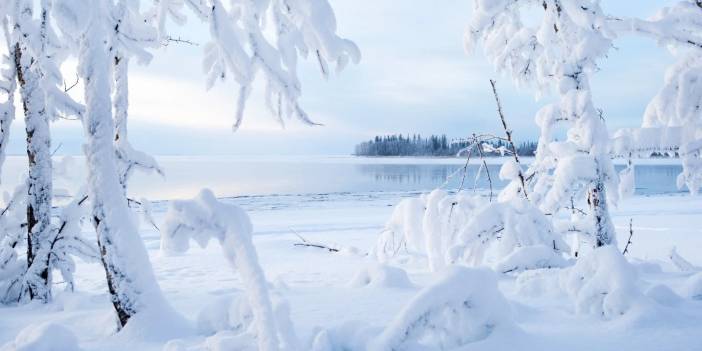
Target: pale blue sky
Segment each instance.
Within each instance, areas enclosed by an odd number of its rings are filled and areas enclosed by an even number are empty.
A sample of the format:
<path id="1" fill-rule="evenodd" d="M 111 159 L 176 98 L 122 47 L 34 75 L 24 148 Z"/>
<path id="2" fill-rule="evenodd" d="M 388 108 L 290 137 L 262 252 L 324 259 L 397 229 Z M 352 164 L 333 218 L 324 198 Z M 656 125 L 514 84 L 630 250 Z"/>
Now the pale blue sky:
<path id="1" fill-rule="evenodd" d="M 256 93 L 250 102 L 242 129 L 236 133 L 231 132 L 236 87 L 225 83 L 206 93 L 200 64 L 202 47 L 174 45 L 157 52 L 154 61 L 147 67 L 133 66 L 131 82 L 131 140 L 136 147 L 154 154 L 346 154 L 352 153 L 354 144 L 378 134 L 397 133 L 446 134 L 450 137 L 460 137 L 476 132 L 496 132 L 500 131 L 488 80 L 497 78 L 507 116 L 519 140 L 534 139 L 537 133 L 532 116 L 545 101 L 536 102 L 531 91 L 515 89 L 509 79 L 497 76 L 479 52 L 469 57 L 463 50 L 463 33 L 470 17 L 472 0 L 330 0 L 336 11 L 339 33 L 355 41 L 360 46 L 363 56 L 361 63 L 326 81 L 321 78 L 314 61 L 302 62 L 300 72 L 303 85 L 303 104 L 314 120 L 323 123 L 325 127 L 309 127 L 292 120 L 282 130 L 267 113 Z M 592 83 L 596 104 L 604 110 L 610 129 L 638 125 L 647 102 L 661 86 L 665 68 L 673 60 L 667 52 L 648 39 L 622 38 Z M 603 6 L 612 14 L 649 17 L 658 8 L 673 1 L 635 0 L 603 0 Z M 60 122 L 54 126 L 54 145 L 63 144 L 61 153 L 80 153 L 82 130 L 76 122 Z M 202 44 L 206 41 L 206 31 L 192 15 L 189 24 L 175 33 Z M 23 124 L 18 120 L 14 128 L 9 153 L 23 153 Z"/>

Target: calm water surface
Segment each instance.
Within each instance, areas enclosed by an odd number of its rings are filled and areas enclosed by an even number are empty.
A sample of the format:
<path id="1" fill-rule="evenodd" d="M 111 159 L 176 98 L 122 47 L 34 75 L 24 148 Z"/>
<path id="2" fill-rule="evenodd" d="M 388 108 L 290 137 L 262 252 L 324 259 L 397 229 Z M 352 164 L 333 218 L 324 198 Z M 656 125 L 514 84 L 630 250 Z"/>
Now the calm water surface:
<path id="1" fill-rule="evenodd" d="M 155 200 L 192 197 L 203 187 L 211 188 L 220 197 L 254 195 L 346 193 L 386 191 L 421 191 L 433 189 L 444 184 L 450 189 L 456 189 L 463 180 L 465 189 L 487 189 L 489 185 L 484 173 L 476 182 L 477 165 L 470 165 L 464 180 L 462 172 L 456 173 L 463 165 L 463 161 L 454 159 L 376 158 L 358 158 L 347 156 L 282 157 L 205 156 L 201 157 L 165 156 L 157 158 L 166 173 L 166 178 L 155 175 L 136 174 L 130 185 L 130 196 L 145 197 Z M 668 161 L 663 164 L 649 164 L 636 166 L 636 193 L 641 194 L 679 193 L 674 181 L 682 168 Z M 18 156 L 9 156 L 3 169 L 1 190 L 10 191 L 18 182 L 26 168 L 26 158 Z M 67 168 L 67 175 L 57 181 L 57 190 L 65 189 L 70 190 L 77 188 L 85 177 L 84 158 L 75 156 Z M 495 188 L 500 189 L 506 184 L 498 179 L 499 163 L 488 167 Z"/>

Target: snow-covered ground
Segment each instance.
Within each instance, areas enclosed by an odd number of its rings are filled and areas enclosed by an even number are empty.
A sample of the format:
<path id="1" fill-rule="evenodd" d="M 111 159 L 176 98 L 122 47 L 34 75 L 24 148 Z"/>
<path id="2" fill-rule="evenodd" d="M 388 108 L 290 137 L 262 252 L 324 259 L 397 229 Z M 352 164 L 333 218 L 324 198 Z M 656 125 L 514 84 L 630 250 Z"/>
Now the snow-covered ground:
<path id="1" fill-rule="evenodd" d="M 310 347 L 312 338 L 324 327 L 336 339 L 357 339 L 377 333 L 391 322 L 417 293 L 435 279 L 424 265 L 405 265 L 411 284 L 391 280 L 367 285 L 359 284 L 359 272 L 372 270 L 375 263 L 367 256 L 396 203 L 402 198 L 418 194 L 409 192 L 369 192 L 339 194 L 241 197 L 224 200 L 241 206 L 250 213 L 255 229 L 254 242 L 274 294 L 288 300 L 292 320 L 303 345 Z M 538 283 L 520 284 L 514 275 L 500 276 L 499 287 L 508 300 L 517 328 L 504 335 L 499 334 L 461 349 L 466 350 L 534 349 L 543 350 L 702 350 L 702 301 L 688 299 L 685 282 L 693 273 L 681 271 L 669 262 L 668 254 L 674 245 L 677 252 L 698 267 L 702 267 L 702 198 L 677 195 L 639 196 L 626 200 L 613 213 L 620 248 L 627 242 L 629 219 L 633 220 L 634 234 L 627 258 L 634 264 L 640 276 L 641 292 L 659 284 L 669 287 L 679 296 L 662 292 L 648 294 L 652 303 L 614 320 L 606 321 L 596 316 L 574 314 L 572 301 L 556 287 L 551 286 L 559 270 L 545 271 Z M 25 327 L 50 321 L 69 329 L 78 337 L 81 348 L 88 350 L 162 350 L 164 343 L 134 336 L 114 335 L 113 313 L 105 284 L 104 272 L 101 265 L 81 263 L 77 266 L 76 293 L 57 293 L 54 302 L 44 305 L 34 303 L 18 307 L 0 307 L 0 345 L 12 342 Z M 201 311 L 221 309 L 222 301 L 241 292 L 242 283 L 238 275 L 230 269 L 218 245 L 211 244 L 206 249 L 194 248 L 180 256 L 164 256 L 159 251 L 160 235 L 152 226 L 142 223 L 141 230 L 159 282 L 167 298 L 175 309 L 195 325 Z M 337 253 L 318 248 L 295 246 L 301 238 L 341 250 Z M 157 224 L 161 227 L 167 203 L 162 202 L 153 204 Z M 185 345 L 202 344 L 205 335 L 183 336 Z M 162 320 L 162 328 L 168 330 L 172 321 Z"/>

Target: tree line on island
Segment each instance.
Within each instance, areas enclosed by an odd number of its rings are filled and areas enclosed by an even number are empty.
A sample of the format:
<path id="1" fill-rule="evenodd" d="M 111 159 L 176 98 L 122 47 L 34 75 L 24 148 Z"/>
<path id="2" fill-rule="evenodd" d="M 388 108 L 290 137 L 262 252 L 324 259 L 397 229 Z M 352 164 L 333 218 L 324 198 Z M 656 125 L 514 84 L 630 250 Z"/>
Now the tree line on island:
<path id="1" fill-rule="evenodd" d="M 411 135 L 393 134 L 394 135 L 376 136 L 370 140 L 357 144 L 355 148 L 354 155 L 359 156 L 441 156 L 445 157 L 460 156 L 461 152 L 470 146 L 471 142 L 466 139 L 453 139 L 449 140 L 445 134 L 426 137 L 416 134 Z M 483 142 L 483 154 L 486 156 L 502 156 L 509 153 L 509 148 L 506 142 L 502 140 L 495 140 Z M 529 141 L 515 145 L 518 156 L 533 156 L 537 147 L 537 142 Z"/>

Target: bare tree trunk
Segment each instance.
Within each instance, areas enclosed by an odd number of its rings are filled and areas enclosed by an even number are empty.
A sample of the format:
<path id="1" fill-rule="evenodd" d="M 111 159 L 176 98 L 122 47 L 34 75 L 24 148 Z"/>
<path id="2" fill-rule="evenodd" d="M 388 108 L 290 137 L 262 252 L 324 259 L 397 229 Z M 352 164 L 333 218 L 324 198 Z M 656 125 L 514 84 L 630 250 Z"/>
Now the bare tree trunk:
<path id="1" fill-rule="evenodd" d="M 51 280 L 48 259 L 49 248 L 47 247 L 51 231 L 52 171 L 50 145 L 50 135 L 49 122 L 47 114 L 45 93 L 40 85 L 41 78 L 36 69 L 35 65 L 37 58 L 24 54 L 28 51 L 20 43 L 16 43 L 14 51 L 14 59 L 25 116 L 27 149 L 29 165 L 28 170 L 27 237 L 27 273 L 25 277 L 25 282 L 30 298 L 45 301 L 50 300 L 51 290 Z"/>

